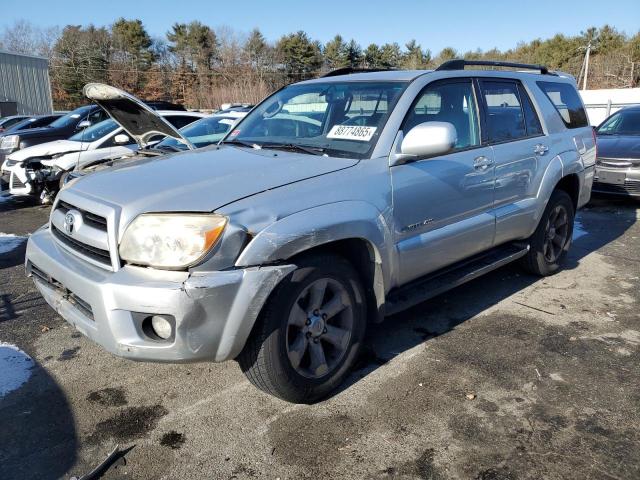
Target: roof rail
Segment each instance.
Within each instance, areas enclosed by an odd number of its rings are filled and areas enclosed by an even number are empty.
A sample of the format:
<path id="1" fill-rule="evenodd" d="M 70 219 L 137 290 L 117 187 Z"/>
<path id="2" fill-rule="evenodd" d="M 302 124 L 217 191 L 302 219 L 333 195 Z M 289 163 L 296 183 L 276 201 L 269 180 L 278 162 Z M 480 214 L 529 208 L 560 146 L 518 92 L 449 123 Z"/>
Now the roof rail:
<path id="1" fill-rule="evenodd" d="M 543 65 L 507 62 L 484 60 L 473 60 L 455 59 L 444 62 L 436 68 L 436 71 L 451 70 L 463 70 L 467 66 L 486 66 L 503 67 L 520 68 L 530 70 L 538 70 L 541 74 L 548 75 L 555 75 L 555 73 L 549 71 L 547 67 Z"/>
<path id="2" fill-rule="evenodd" d="M 365 73 L 385 71 L 389 71 L 394 69 L 384 68 L 365 68 L 349 67 L 339 68 L 340 69 L 333 70 L 321 76 L 320 78 L 324 78 L 345 75 L 356 73 Z"/>

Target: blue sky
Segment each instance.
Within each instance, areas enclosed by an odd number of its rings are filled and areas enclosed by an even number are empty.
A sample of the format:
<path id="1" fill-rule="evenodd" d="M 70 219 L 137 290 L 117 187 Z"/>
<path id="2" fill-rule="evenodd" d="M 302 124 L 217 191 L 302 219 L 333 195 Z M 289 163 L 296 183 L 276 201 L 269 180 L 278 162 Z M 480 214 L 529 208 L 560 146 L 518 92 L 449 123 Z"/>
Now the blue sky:
<path id="1" fill-rule="evenodd" d="M 412 38 L 435 53 L 447 45 L 463 51 L 479 48 L 485 50 L 495 47 L 506 49 L 514 46 L 520 41 L 528 41 L 538 37 L 546 38 L 558 33 L 575 34 L 591 25 L 601 26 L 607 23 L 630 34 L 640 30 L 640 0 L 536 0 L 532 1 L 512 0 L 338 0 L 264 0 L 217 1 L 211 0 L 63 0 L 1 0 L 0 26 L 9 25 L 18 19 L 26 19 L 39 26 L 82 24 L 108 25 L 119 17 L 140 18 L 153 36 L 163 36 L 174 22 L 186 22 L 197 19 L 215 28 L 224 25 L 245 33 L 258 26 L 269 40 L 275 40 L 283 34 L 302 29 L 324 43 L 338 32 L 348 39 L 354 38 L 364 46 L 370 43 L 398 42 L 402 45 Z"/>

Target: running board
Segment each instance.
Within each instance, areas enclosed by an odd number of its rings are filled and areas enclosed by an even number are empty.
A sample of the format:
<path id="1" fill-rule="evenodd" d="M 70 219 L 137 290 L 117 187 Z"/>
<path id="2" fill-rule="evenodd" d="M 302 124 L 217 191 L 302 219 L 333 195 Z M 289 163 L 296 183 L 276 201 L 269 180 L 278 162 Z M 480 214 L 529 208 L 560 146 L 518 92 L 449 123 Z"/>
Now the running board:
<path id="1" fill-rule="evenodd" d="M 406 285 L 393 290 L 389 293 L 385 306 L 385 316 L 393 315 L 416 305 L 501 267 L 526 255 L 529 250 L 529 244 L 506 244 L 431 274 L 413 281 Z"/>

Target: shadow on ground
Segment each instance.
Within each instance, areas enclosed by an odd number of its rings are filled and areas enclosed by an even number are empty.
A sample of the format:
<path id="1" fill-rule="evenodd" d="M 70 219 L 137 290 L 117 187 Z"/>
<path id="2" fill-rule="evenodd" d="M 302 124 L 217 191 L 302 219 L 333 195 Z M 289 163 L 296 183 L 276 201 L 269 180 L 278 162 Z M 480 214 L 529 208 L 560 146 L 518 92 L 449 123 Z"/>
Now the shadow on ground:
<path id="1" fill-rule="evenodd" d="M 74 416 L 63 390 L 51 376 L 46 372 L 45 368 L 35 363 L 31 370 L 31 376 L 24 385 L 0 398 L 0 478 L 16 480 L 25 479 L 54 479 L 62 477 L 74 465 L 79 447 L 75 427 Z"/>
<path id="2" fill-rule="evenodd" d="M 370 326 L 368 334 L 368 340 L 362 354 L 356 371 L 333 395 L 345 390 L 398 355 L 430 339 L 444 334 L 503 300 L 537 282 L 540 278 L 526 273 L 516 264 L 506 266 L 401 313 L 386 318 L 382 324 Z M 564 266 L 564 270 L 572 270 L 578 267 L 582 259 L 591 253 L 599 250 L 621 237 L 636 221 L 636 210 L 640 203 L 633 199 L 624 199 L 597 197 L 577 217 L 573 244 Z M 431 314 L 425 315 L 425 310 Z"/>

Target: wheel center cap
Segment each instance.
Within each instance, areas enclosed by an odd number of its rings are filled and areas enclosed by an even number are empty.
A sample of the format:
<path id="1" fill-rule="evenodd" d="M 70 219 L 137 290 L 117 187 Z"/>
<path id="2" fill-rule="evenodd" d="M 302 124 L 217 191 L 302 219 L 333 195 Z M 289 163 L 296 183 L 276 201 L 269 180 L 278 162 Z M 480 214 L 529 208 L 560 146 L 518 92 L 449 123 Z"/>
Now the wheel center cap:
<path id="1" fill-rule="evenodd" d="M 320 336 L 323 332 L 325 327 L 325 323 L 321 316 L 317 315 L 318 316 L 314 315 L 309 318 L 311 322 L 307 330 L 312 334 L 312 336 L 316 337 Z"/>

